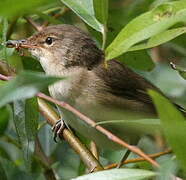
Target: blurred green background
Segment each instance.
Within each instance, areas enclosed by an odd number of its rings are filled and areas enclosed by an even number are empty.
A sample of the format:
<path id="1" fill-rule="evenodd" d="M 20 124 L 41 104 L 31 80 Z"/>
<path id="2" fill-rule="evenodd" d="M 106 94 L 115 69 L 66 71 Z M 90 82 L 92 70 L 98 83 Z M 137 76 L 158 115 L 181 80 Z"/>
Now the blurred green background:
<path id="1" fill-rule="evenodd" d="M 176 28 L 185 28 L 185 24 L 184 18 L 186 15 L 186 1 L 180 0 L 185 6 L 172 6 L 169 2 L 175 2 L 168 0 L 113 0 L 105 1 L 79 0 L 75 1 L 61 0 L 5 0 L 0 2 L 0 60 L 9 64 L 17 73 L 24 70 L 28 70 L 40 72 L 43 71 L 38 61 L 35 60 L 26 53 L 23 57 L 14 49 L 5 48 L 4 43 L 9 39 L 22 39 L 31 35 L 36 31 L 29 21 L 31 19 L 39 25 L 45 26 L 49 24 L 71 24 L 79 27 L 89 33 L 96 42 L 99 47 L 105 49 L 107 59 L 112 55 L 141 75 L 148 79 L 159 88 L 176 103 L 186 108 L 186 80 L 184 79 L 186 67 L 186 38 L 185 29 L 179 32 Z M 32 113 L 30 110 L 22 109 L 25 102 L 18 102 L 13 105 L 7 104 L 0 109 L 0 171 L 1 179 L 29 179 L 40 180 L 45 179 L 43 166 L 41 164 L 33 154 L 35 134 L 32 139 L 27 138 L 28 130 L 24 120 L 24 113 Z M 37 113 L 38 109 L 36 102 L 33 97 L 32 102 L 27 102 L 33 110 L 33 118 L 37 121 L 28 125 L 35 130 L 44 151 L 52 163 L 52 168 L 55 172 L 58 179 L 68 180 L 86 173 L 86 168 L 77 155 L 66 142 L 62 141 L 54 144 L 51 127 L 45 123 L 45 120 L 41 114 Z M 179 159 L 185 159 L 185 148 L 183 144 L 186 138 L 186 133 L 180 133 L 186 130 L 185 122 L 179 123 L 183 128 L 179 130 L 179 125 L 171 124 L 173 128 L 170 135 L 165 128 L 165 135 L 169 143 L 161 142 L 161 137 L 155 141 L 154 139 L 147 137 L 142 138 L 139 145 L 146 153 L 155 153 L 166 149 L 169 145 L 175 150 L 175 154 L 170 154 L 157 159 L 162 166 L 161 170 L 156 170 L 146 162 L 136 163 L 126 165 L 126 167 L 131 168 L 145 169 L 161 173 L 157 178 L 162 180 L 169 179 L 172 173 L 184 179 L 186 178 L 185 172 L 186 162 Z M 123 50 L 118 42 L 129 42 L 133 36 L 132 31 L 135 34 L 142 32 L 137 30 L 145 23 L 149 23 L 149 27 L 144 27 L 143 32 L 147 34 L 151 31 L 148 29 L 153 21 L 145 22 L 141 15 L 146 12 L 157 13 L 153 18 L 160 18 L 162 24 L 156 25 L 157 31 L 145 38 L 135 39 L 128 49 Z M 105 150 L 100 152 L 100 160 L 103 165 L 119 162 L 125 150 L 117 151 L 110 151 Z M 137 16 L 142 25 L 136 26 L 136 29 L 130 26 L 125 39 L 122 33 L 117 43 L 111 44 L 118 34 L 128 23 L 133 21 Z M 165 24 L 169 24 L 172 18 L 170 14 L 179 13 L 178 8 L 182 14 L 177 18 L 179 19 L 167 27 Z M 148 48 L 148 40 L 156 35 L 158 35 L 152 47 Z M 140 50 L 130 51 L 131 47 L 145 44 L 144 48 Z M 165 105 L 168 110 L 164 112 L 172 111 L 168 102 L 162 100 L 161 103 Z M 112 51 L 111 46 L 121 49 L 122 55 Z M 172 117 L 176 121 L 179 116 L 176 111 L 172 116 L 167 113 L 167 117 Z M 177 71 L 171 68 L 170 62 L 175 63 L 180 71 Z M 163 33 L 170 29 L 176 29 L 174 33 L 166 35 Z M 171 138 L 178 130 L 177 142 Z M 7 83 L 0 80 L 0 89 Z M 90 142 L 82 137 L 82 141 L 87 144 Z M 5 72 L 0 67 L 0 74 Z M 131 154 L 129 158 L 137 157 Z M 157 28 L 165 26 L 163 30 Z M 161 18 L 166 18 L 165 23 Z M 26 126 L 26 130 L 22 131 Z"/>

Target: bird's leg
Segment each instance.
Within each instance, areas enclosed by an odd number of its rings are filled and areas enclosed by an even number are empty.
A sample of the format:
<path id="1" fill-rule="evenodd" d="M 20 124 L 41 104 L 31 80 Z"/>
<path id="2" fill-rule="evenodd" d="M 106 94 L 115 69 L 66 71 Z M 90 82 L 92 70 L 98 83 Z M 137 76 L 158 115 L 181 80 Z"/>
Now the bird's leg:
<path id="1" fill-rule="evenodd" d="M 56 143 L 57 143 L 57 137 L 59 137 L 59 136 L 63 131 L 66 127 L 66 126 L 63 119 L 59 119 L 52 128 L 53 134 L 54 132 L 54 137 L 53 138 Z"/>
<path id="2" fill-rule="evenodd" d="M 59 136 L 63 131 L 66 127 L 68 127 L 65 122 L 63 118 L 62 113 L 59 107 L 57 106 L 58 111 L 61 118 L 56 122 L 52 128 L 52 130 L 54 134 L 53 138 L 56 143 L 57 143 L 57 137 L 59 137 Z"/>
<path id="3" fill-rule="evenodd" d="M 129 149 L 128 149 L 124 155 L 121 160 L 118 164 L 116 168 L 120 168 L 122 166 L 122 162 L 124 162 L 128 157 L 131 152 Z"/>

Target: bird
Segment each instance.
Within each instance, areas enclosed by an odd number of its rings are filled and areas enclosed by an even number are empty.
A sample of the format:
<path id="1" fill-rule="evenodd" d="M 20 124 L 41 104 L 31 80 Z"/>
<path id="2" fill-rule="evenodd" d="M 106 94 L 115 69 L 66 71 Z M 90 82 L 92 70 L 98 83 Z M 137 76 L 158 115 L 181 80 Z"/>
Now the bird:
<path id="1" fill-rule="evenodd" d="M 61 80 L 49 86 L 49 92 L 52 97 L 62 101 L 65 101 L 85 115 L 97 122 L 105 122 L 102 126 L 127 142 L 135 145 L 144 134 L 154 134 L 153 130 L 149 128 L 149 132 L 144 132 L 143 128 L 139 128 L 126 123 L 117 123 L 121 120 L 125 120 L 154 119 L 158 118 L 156 110 L 151 98 L 148 93 L 148 90 L 151 89 L 156 91 L 163 95 L 160 89 L 119 61 L 114 59 L 108 61 L 105 67 L 105 56 L 103 51 L 97 47 L 95 42 L 90 35 L 79 28 L 72 25 L 63 24 L 61 25 L 51 25 L 38 32 L 27 39 L 7 42 L 7 46 L 18 44 L 20 48 L 27 48 L 33 57 L 34 56 L 39 61 L 46 74 L 59 77 L 66 77 L 66 79 Z M 62 110 L 63 120 L 67 125 L 87 138 L 95 142 L 99 147 L 103 148 L 116 149 L 121 147 L 107 138 L 106 136 L 87 124 L 81 119 L 72 113 L 64 109 Z M 110 121 L 116 121 L 116 123 L 105 123 Z M 177 104 L 178 109 L 182 110 Z"/>

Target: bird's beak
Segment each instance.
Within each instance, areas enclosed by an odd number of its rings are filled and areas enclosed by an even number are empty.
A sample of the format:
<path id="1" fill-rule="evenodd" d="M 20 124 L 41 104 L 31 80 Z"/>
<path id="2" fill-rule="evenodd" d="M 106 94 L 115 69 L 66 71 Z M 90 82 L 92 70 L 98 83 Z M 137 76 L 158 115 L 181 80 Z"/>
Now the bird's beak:
<path id="1" fill-rule="evenodd" d="M 15 49 L 24 48 L 35 48 L 38 46 L 34 45 L 27 40 L 23 40 L 25 39 L 21 40 L 9 40 L 5 43 L 6 47 L 11 48 L 17 48 Z"/>

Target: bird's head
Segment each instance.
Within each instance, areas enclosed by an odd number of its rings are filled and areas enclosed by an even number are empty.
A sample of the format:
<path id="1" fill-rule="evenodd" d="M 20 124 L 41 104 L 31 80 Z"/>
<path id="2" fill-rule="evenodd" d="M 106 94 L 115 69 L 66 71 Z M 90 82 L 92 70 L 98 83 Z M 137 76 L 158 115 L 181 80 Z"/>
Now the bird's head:
<path id="1" fill-rule="evenodd" d="M 102 51 L 98 49 L 94 41 L 84 32 L 78 28 L 74 26 L 70 25 L 55 25 L 53 26 L 49 26 L 45 28 L 41 31 L 24 40 L 8 41 L 7 44 L 8 47 L 27 48 L 31 53 L 35 57 L 43 64 L 50 66 L 50 63 L 54 62 L 57 64 L 61 65 L 66 68 L 71 67 L 79 66 L 84 67 L 90 70 L 102 62 L 104 58 Z"/>

